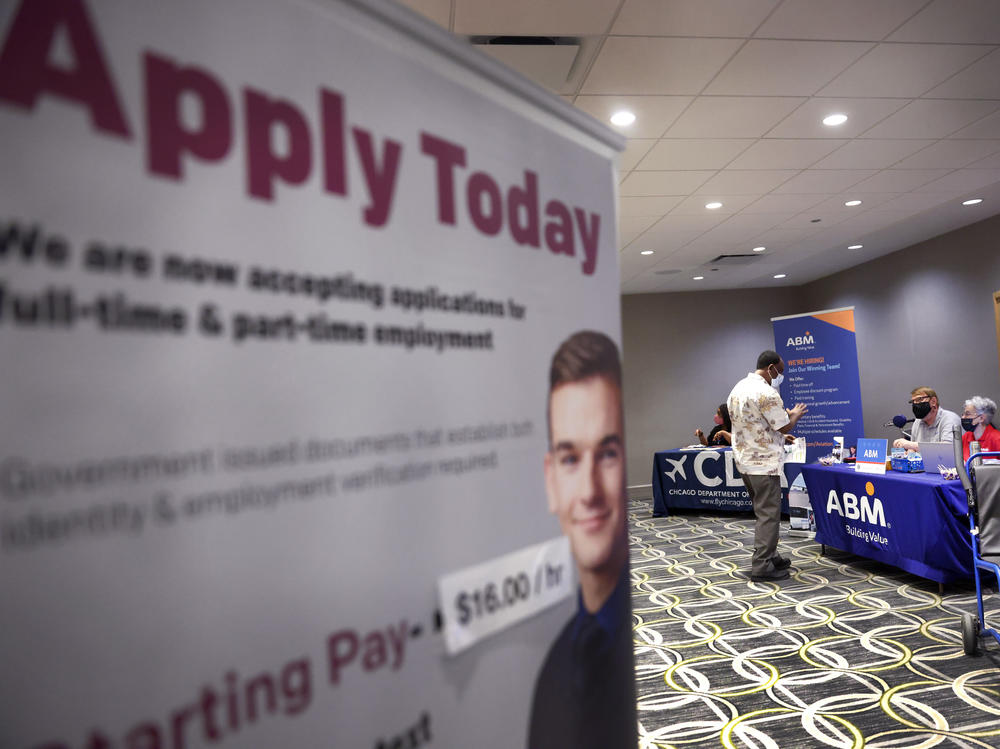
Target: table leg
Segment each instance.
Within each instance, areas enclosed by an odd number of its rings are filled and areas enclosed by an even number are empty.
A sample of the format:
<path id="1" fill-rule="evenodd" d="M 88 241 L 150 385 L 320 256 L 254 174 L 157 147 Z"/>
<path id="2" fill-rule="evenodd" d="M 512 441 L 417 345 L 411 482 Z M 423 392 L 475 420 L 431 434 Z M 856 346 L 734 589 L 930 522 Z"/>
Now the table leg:
<path id="1" fill-rule="evenodd" d="M 941 581 L 938 584 L 938 589 L 939 595 L 944 595 L 945 591 L 944 585 Z"/>

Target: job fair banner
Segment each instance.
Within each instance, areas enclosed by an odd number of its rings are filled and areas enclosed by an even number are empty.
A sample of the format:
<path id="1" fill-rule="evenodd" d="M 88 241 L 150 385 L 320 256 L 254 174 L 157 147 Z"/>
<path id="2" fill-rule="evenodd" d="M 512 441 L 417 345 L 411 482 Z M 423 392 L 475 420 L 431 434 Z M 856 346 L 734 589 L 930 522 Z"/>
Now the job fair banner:
<path id="1" fill-rule="evenodd" d="M 560 343 L 582 329 L 620 339 L 614 167 L 619 138 L 406 10 L 385 2 L 237 0 L 4 0 L 0 5 L 0 414 L 0 747 L 458 747 L 524 747 L 537 677 L 557 635 L 578 608 L 574 557 L 548 504 L 545 474 L 549 364 Z M 621 745 L 635 744 L 634 699 L 631 714 Z"/>
<path id="2" fill-rule="evenodd" d="M 835 437 L 843 437 L 845 447 L 853 446 L 864 431 L 853 307 L 772 318 L 776 350 L 785 361 L 785 378 L 780 388 L 782 398 L 788 408 L 803 402 L 810 410 L 796 425 L 795 434 L 806 438 L 807 448 L 806 462 L 812 462 L 833 450 Z"/>

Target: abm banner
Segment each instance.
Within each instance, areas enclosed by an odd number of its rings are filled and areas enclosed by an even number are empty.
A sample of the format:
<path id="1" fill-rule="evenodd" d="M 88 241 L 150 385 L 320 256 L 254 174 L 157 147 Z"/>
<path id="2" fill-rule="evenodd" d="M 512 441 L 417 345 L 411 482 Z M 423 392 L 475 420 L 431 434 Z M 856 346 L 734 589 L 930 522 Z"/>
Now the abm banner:
<path id="1" fill-rule="evenodd" d="M 832 451 L 834 437 L 844 436 L 844 446 L 854 445 L 858 437 L 863 435 L 863 420 L 853 307 L 772 318 L 776 350 L 785 361 L 785 379 L 780 389 L 786 408 L 800 402 L 808 405 L 809 411 L 798 423 L 794 433 L 807 439 L 807 463 Z"/>

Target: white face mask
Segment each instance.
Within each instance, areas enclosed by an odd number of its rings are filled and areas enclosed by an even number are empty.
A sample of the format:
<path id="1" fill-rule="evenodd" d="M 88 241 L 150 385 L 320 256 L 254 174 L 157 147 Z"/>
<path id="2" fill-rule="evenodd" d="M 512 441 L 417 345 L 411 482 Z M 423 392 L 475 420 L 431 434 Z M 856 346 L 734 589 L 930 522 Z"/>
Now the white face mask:
<path id="1" fill-rule="evenodd" d="M 784 378 L 783 373 L 779 373 L 771 380 L 771 386 L 777 390 L 783 382 Z"/>

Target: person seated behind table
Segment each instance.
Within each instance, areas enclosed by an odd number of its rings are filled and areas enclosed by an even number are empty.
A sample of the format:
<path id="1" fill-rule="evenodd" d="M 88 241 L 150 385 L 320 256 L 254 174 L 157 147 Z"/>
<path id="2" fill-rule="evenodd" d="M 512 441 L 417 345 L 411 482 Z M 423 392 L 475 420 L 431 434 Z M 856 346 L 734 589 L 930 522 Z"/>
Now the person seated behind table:
<path id="1" fill-rule="evenodd" d="M 963 431 L 963 451 L 965 461 L 970 457 L 970 446 L 973 441 L 978 441 L 980 445 L 980 451 L 1000 451 L 1000 431 L 993 427 L 991 422 L 996 413 L 997 405 L 993 400 L 982 396 L 973 396 L 965 402 L 961 420 Z"/>
<path id="2" fill-rule="evenodd" d="M 696 429 L 695 433 L 702 445 L 709 446 L 727 446 L 731 445 L 731 440 L 732 424 L 727 404 L 723 403 L 718 408 L 714 420 L 715 426 L 710 432 L 707 438 L 701 429 Z"/>
<path id="3" fill-rule="evenodd" d="M 951 442 L 955 431 L 961 429 L 961 420 L 957 414 L 940 407 L 937 394 L 931 387 L 917 387 L 911 393 L 910 405 L 915 418 L 910 439 L 903 437 L 895 440 L 892 446 L 917 451 L 919 442 Z"/>

